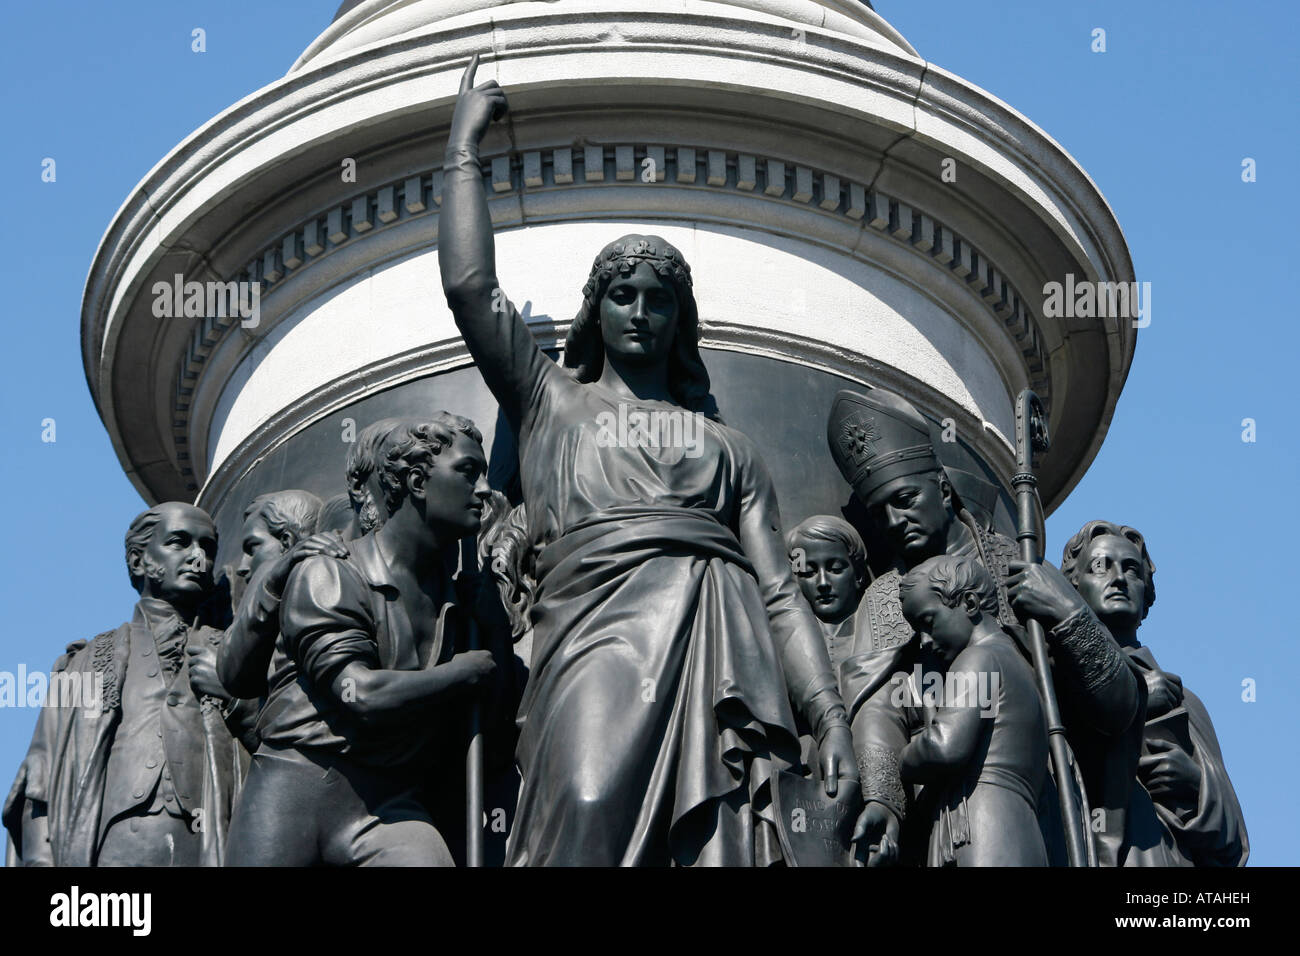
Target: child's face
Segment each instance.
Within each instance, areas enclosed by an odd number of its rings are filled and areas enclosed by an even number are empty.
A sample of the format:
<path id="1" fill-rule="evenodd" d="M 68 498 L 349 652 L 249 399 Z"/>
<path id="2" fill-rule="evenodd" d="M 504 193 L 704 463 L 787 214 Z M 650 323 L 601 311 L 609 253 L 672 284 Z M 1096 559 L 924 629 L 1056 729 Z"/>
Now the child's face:
<path id="1" fill-rule="evenodd" d="M 856 608 L 861 592 L 850 555 L 839 543 L 803 538 L 797 546 L 803 551 L 798 560 L 792 562 L 796 579 L 804 596 L 820 620 L 834 622 L 841 620 Z"/>
<path id="2" fill-rule="evenodd" d="M 948 607 L 932 588 L 923 587 L 910 589 L 903 597 L 902 606 L 903 613 L 908 622 L 920 637 L 922 649 L 932 653 L 945 665 L 951 664 L 955 657 L 968 645 L 974 625 L 971 617 L 961 604 L 954 608 Z"/>

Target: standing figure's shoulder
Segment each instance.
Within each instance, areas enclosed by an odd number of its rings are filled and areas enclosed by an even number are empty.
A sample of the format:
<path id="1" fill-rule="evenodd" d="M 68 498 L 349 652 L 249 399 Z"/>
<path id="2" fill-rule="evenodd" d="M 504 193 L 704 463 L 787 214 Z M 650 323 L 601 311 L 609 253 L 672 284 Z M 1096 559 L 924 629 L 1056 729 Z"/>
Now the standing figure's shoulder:
<path id="1" fill-rule="evenodd" d="M 88 640 L 76 640 L 67 645 L 64 652 L 54 662 L 51 668 L 51 673 L 82 669 L 103 669 L 109 665 L 116 655 L 119 639 L 129 626 L 129 622 L 100 633 Z"/>
<path id="2" fill-rule="evenodd" d="M 67 670 L 75 659 L 93 642 L 112 635 L 111 631 L 98 635 L 90 640 L 81 639 L 70 643 L 65 647 L 65 652 L 56 659 L 51 667 L 51 674 Z"/>
<path id="3" fill-rule="evenodd" d="M 1003 648 L 1000 641 L 995 640 L 969 644 L 958 653 L 950 666 L 950 670 L 960 670 L 986 672 L 1001 672 L 1003 665 Z"/>
<path id="4" fill-rule="evenodd" d="M 340 557 L 324 554 L 317 554 L 306 558 L 297 563 L 291 571 L 285 585 L 284 593 L 287 599 L 291 592 L 302 591 L 324 594 L 334 590 L 343 589 L 361 581 L 362 573 L 351 561 L 351 555 Z"/>
<path id="5" fill-rule="evenodd" d="M 755 464 L 761 468 L 765 467 L 757 444 L 745 433 L 715 418 L 710 417 L 702 412 L 679 407 L 682 418 L 681 432 L 689 445 L 699 441 L 703 435 L 708 434 L 721 444 L 733 461 L 743 468 Z"/>
<path id="6" fill-rule="evenodd" d="M 369 572 L 360 552 L 368 550 L 360 544 L 368 539 L 363 538 L 353 544 L 348 555 L 343 557 L 322 554 L 309 557 L 297 564 L 291 572 L 285 586 L 281 607 L 281 624 L 306 618 L 314 618 L 319 612 L 337 611 L 350 615 L 365 613 L 369 607 L 372 585 L 383 583 L 374 579 L 379 571 L 373 567 Z"/>

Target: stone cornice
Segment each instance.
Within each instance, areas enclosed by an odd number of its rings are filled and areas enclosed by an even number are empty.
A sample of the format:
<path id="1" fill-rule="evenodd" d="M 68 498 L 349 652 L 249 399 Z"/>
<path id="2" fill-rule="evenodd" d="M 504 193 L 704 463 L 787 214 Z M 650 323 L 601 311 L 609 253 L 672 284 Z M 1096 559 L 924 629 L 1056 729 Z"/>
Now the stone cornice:
<path id="1" fill-rule="evenodd" d="M 1052 395 L 1051 374 L 1041 331 L 1030 307 L 996 264 L 951 229 L 907 203 L 834 174 L 784 160 L 704 147 L 627 144 L 533 150 L 486 159 L 484 166 L 485 187 L 495 195 L 576 185 L 637 184 L 647 189 L 680 186 L 705 186 L 746 194 L 755 201 L 801 204 L 870 228 L 917 253 L 962 281 L 1012 338 L 1023 359 L 1028 381 L 1050 410 Z M 301 224 L 261 250 L 242 271 L 223 279 L 262 283 L 262 302 L 270 301 L 283 282 L 327 259 L 334 250 L 374 235 L 396 222 L 435 213 L 440 201 L 442 171 L 438 169 L 362 191 Z M 240 326 L 237 318 L 206 318 L 196 327 L 175 384 L 173 438 L 186 480 L 198 486 L 189 447 L 191 401 L 209 355 Z"/>
<path id="2" fill-rule="evenodd" d="M 618 21 L 612 10 L 588 17 L 521 3 L 503 11 L 493 24 L 472 23 L 410 35 L 333 58 L 254 94 L 209 123 L 157 165 L 120 211 L 92 264 L 83 312 L 83 355 L 90 387 L 127 473 L 146 497 L 174 493 L 184 460 L 171 450 L 173 389 L 185 380 L 186 366 L 203 364 L 205 347 L 220 339 L 219 329 L 150 331 L 138 303 L 161 262 L 185 256 L 202 279 L 229 277 L 248 265 L 249 247 L 229 240 L 242 209 L 265 217 L 294 185 L 293 171 L 320 172 L 351 135 L 354 148 L 368 131 L 385 130 L 384 138 L 411 134 L 410 116 L 425 130 L 446 122 L 458 75 L 469 53 L 490 47 L 498 52 L 484 63 L 512 93 L 516 119 L 538 109 L 588 108 L 601 98 L 648 90 L 704 117 L 744 102 L 772 124 L 813 124 L 876 161 L 875 173 L 799 164 L 814 178 L 812 197 L 802 206 L 847 220 L 854 183 L 863 190 L 862 203 L 881 193 L 903 198 L 885 233 L 919 253 L 904 228 L 904 204 L 924 230 L 927 213 L 942 211 L 953 232 L 970 234 L 946 212 L 963 204 L 992 212 L 994 230 L 1004 208 L 1039 217 L 1086 278 L 1131 279 L 1117 225 L 1085 174 L 1040 130 L 986 94 L 955 79 L 945 81 L 944 95 L 961 100 L 962 109 L 930 107 L 929 66 L 903 54 L 823 31 L 808 30 L 807 42 L 794 43 L 783 25 L 692 13 L 645 14 L 635 22 Z M 960 112 L 962 128 L 975 128 L 987 112 L 989 128 L 946 146 L 997 188 L 991 193 L 918 202 L 909 190 L 906 149 L 943 143 L 940 126 Z M 1029 323 L 1000 272 L 968 284 L 995 309 L 1010 310 L 1033 354 L 1063 368 L 1071 348 L 1058 331 Z M 1111 329 L 1112 343 L 1101 420 L 1085 415 L 1093 448 L 1082 455 L 1070 449 L 1062 489 L 1077 481 L 1103 435 L 1131 357 L 1133 339 Z M 130 319 L 137 324 L 128 348 L 152 356 L 143 378 L 167 390 L 149 403 L 113 385 L 119 343 Z M 834 212 L 820 210 L 819 179 L 839 174 L 842 198 Z M 269 270 L 285 269 L 285 225 L 276 223 L 280 258 Z M 511 174 L 521 176 L 530 141 L 522 141 Z M 1005 248 L 985 248 L 982 234 L 978 251 L 1002 264 Z M 730 149 L 726 161 L 730 178 L 745 154 Z M 672 57 L 673 81 L 664 86 L 661 57 Z M 405 179 L 391 184 L 394 201 L 405 205 Z M 729 185 L 717 188 L 741 202 L 744 192 Z M 774 202 L 796 205 L 792 191 Z M 298 257 L 296 228 L 289 261 Z M 142 380 L 133 366 L 133 389 Z"/>
<path id="3" fill-rule="evenodd" d="M 652 0 L 652 4 L 593 0 L 578 5 L 570 0 L 570 8 L 579 7 L 579 15 L 596 15 L 602 12 L 635 18 L 650 11 L 660 13 L 741 13 L 753 19 L 783 21 L 794 29 L 814 28 L 836 31 L 860 40 L 886 43 L 907 54 L 918 55 L 909 42 L 873 8 L 859 0 Z M 512 16 L 511 6 L 520 0 L 371 0 L 356 6 L 335 20 L 314 40 L 288 71 L 291 75 L 326 58 L 364 46 L 393 39 L 419 29 L 461 19 L 496 20 Z"/>

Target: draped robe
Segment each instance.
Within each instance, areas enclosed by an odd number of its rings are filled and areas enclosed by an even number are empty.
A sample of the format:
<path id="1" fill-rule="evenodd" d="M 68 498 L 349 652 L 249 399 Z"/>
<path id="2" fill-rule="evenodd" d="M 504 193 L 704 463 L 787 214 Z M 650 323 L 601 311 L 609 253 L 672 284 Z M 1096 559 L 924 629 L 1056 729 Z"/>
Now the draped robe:
<path id="1" fill-rule="evenodd" d="M 539 369 L 531 427 L 521 443 L 522 484 L 539 557 L 532 668 L 520 710 L 517 758 L 523 781 L 508 853 L 511 864 L 680 864 L 751 865 L 770 861 L 777 853 L 770 787 L 772 773 L 799 765 L 799 750 L 779 649 L 769 624 L 769 601 L 783 609 L 800 600 L 791 585 L 765 597 L 738 538 L 744 508 L 776 508 L 771 482 L 745 436 L 699 415 L 692 418 L 696 447 L 610 442 L 620 400 L 599 386 L 579 384 L 546 359 Z M 641 411 L 690 417 L 684 409 L 650 401 Z"/>

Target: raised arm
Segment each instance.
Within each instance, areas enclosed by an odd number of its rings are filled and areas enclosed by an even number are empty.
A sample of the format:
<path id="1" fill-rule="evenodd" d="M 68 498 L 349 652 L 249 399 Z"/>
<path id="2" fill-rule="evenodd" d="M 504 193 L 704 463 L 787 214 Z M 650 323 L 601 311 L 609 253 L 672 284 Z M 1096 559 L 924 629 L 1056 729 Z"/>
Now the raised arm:
<path id="1" fill-rule="evenodd" d="M 542 375 L 554 367 L 538 347 L 525 323 L 501 290 L 496 276 L 494 240 L 479 156 L 479 144 L 490 123 L 506 114 L 506 96 L 494 80 L 473 86 L 479 56 L 475 54 L 463 75 L 446 152 L 438 240 L 439 264 L 444 292 L 456 323 L 484 379 L 517 435 L 526 413 L 534 404 L 535 392 Z"/>
<path id="2" fill-rule="evenodd" d="M 818 621 L 796 586 L 780 530 L 781 526 L 775 491 L 765 467 L 751 446 L 745 463 L 738 534 L 740 544 L 755 570 L 773 635 L 781 655 L 789 695 L 816 734 L 821 760 L 822 775 L 828 795 L 835 796 L 841 778 L 857 786 L 858 775 L 847 716 Z"/>
<path id="3" fill-rule="evenodd" d="M 218 679 L 230 695 L 237 698 L 256 698 L 267 693 L 267 676 L 276 638 L 279 633 L 279 595 L 270 591 L 267 585 L 267 575 L 259 574 L 250 585 L 218 650 L 216 666 Z"/>

